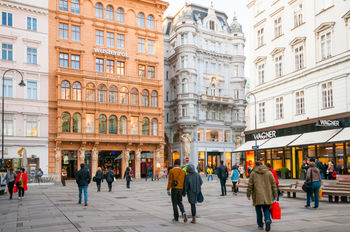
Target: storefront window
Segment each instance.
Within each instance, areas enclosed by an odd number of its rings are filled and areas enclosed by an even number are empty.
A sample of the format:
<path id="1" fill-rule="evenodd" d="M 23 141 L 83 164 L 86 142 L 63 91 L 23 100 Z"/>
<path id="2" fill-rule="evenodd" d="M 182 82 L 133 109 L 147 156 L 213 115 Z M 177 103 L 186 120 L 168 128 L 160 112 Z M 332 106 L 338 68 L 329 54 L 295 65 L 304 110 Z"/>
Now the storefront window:
<path id="1" fill-rule="evenodd" d="M 316 154 L 315 145 L 311 145 L 313 146 L 308 146 L 308 157 L 316 157 Z"/>
<path id="2" fill-rule="evenodd" d="M 336 162 L 336 166 L 338 169 L 340 174 L 344 174 L 345 173 L 344 158 L 345 157 L 344 152 L 344 144 L 340 143 L 336 143 L 338 144 L 335 144 L 335 150 Z"/>
<path id="3" fill-rule="evenodd" d="M 138 135 L 138 127 L 139 129 L 138 122 L 138 117 L 131 117 L 131 123 L 130 121 L 131 125 L 130 123 L 131 129 L 131 134 L 134 135 Z"/>
<path id="4" fill-rule="evenodd" d="M 284 152 L 285 158 L 285 167 L 289 169 L 290 171 L 291 169 L 291 152 L 289 148 L 285 148 Z"/>
<path id="5" fill-rule="evenodd" d="M 346 149 L 347 163 L 347 173 L 350 173 L 350 143 L 347 142 L 346 145 Z"/>
<path id="6" fill-rule="evenodd" d="M 201 151 L 199 152 L 198 153 L 198 164 L 200 168 L 201 172 L 205 171 L 205 166 L 204 168 L 205 162 L 205 152 Z"/>
<path id="7" fill-rule="evenodd" d="M 271 150 L 266 150 L 266 163 L 270 163 L 271 165 Z"/>
<path id="8" fill-rule="evenodd" d="M 231 161 L 232 153 L 230 152 L 225 152 L 225 164 L 229 172 L 231 171 L 232 165 Z"/>
<path id="9" fill-rule="evenodd" d="M 204 141 L 204 129 L 198 129 L 197 132 L 197 137 L 198 141 Z"/>
<path id="10" fill-rule="evenodd" d="M 265 164 L 265 151 L 259 151 L 258 154 L 258 161 L 262 163 L 264 166 Z"/>
<path id="11" fill-rule="evenodd" d="M 220 130 L 207 130 L 206 133 L 206 141 L 213 142 L 222 142 L 222 131 Z"/>
<path id="12" fill-rule="evenodd" d="M 229 130 L 227 130 L 225 131 L 224 140 L 226 142 L 231 142 L 230 135 L 231 134 Z"/>
<path id="13" fill-rule="evenodd" d="M 319 162 L 328 164 L 329 161 L 332 160 L 333 156 L 333 145 L 331 144 L 327 144 L 323 145 L 317 145 L 318 153 L 319 159 L 318 157 Z"/>
<path id="14" fill-rule="evenodd" d="M 283 164 L 283 148 L 279 148 L 281 149 L 273 149 L 272 152 L 273 168 L 275 170 L 280 170 L 282 168 Z"/>
<path id="15" fill-rule="evenodd" d="M 254 159 L 255 161 L 254 156 L 254 151 L 247 151 L 246 154 L 246 170 L 248 170 L 248 168 L 250 165 L 253 169 L 255 165 Z"/>
<path id="16" fill-rule="evenodd" d="M 180 159 L 180 155 L 179 152 L 173 152 L 172 157 L 172 162 L 174 167 L 174 163 L 176 159 Z"/>

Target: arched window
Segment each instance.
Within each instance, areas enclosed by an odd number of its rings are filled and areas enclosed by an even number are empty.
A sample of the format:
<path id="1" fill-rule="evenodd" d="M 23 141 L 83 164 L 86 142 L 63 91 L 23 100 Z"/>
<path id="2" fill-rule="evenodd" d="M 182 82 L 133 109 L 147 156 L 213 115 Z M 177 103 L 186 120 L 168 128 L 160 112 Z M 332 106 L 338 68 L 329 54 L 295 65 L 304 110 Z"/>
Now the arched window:
<path id="1" fill-rule="evenodd" d="M 117 102 L 117 87 L 113 85 L 111 87 L 110 85 L 109 92 L 109 103 L 112 104 L 116 104 Z"/>
<path id="2" fill-rule="evenodd" d="M 118 8 L 117 10 L 116 21 L 119 23 L 124 23 L 124 12 L 122 8 Z"/>
<path id="3" fill-rule="evenodd" d="M 107 88 L 104 84 L 100 84 L 102 85 L 99 85 L 98 90 L 98 102 L 106 102 L 107 94 Z"/>
<path id="4" fill-rule="evenodd" d="M 62 115 L 62 123 L 61 121 L 62 128 L 62 132 L 70 132 L 70 125 L 71 121 L 70 114 L 66 112 L 65 111 Z"/>
<path id="5" fill-rule="evenodd" d="M 117 134 L 117 117 L 113 115 L 111 117 L 110 115 L 109 122 L 109 134 Z"/>
<path id="6" fill-rule="evenodd" d="M 154 136 L 158 136 L 158 120 L 154 118 L 153 120 L 152 118 L 152 135 Z"/>
<path id="7" fill-rule="evenodd" d="M 120 104 L 128 104 L 128 89 L 126 87 L 122 87 L 120 91 Z"/>
<path id="8" fill-rule="evenodd" d="M 88 83 L 86 89 L 86 101 L 93 102 L 95 101 L 95 85 L 92 83 Z"/>
<path id="9" fill-rule="evenodd" d="M 67 81 L 63 81 L 61 84 L 61 99 L 68 100 L 70 99 L 70 83 Z"/>
<path id="10" fill-rule="evenodd" d="M 74 100 L 81 101 L 81 86 L 80 82 L 74 82 L 73 84 L 72 99 Z"/>
<path id="11" fill-rule="evenodd" d="M 154 17 L 151 15 L 150 14 L 147 18 L 147 27 L 150 29 L 154 29 Z"/>
<path id="12" fill-rule="evenodd" d="M 137 22 L 139 27 L 145 27 L 145 18 L 143 13 L 139 13 L 137 16 Z"/>
<path id="13" fill-rule="evenodd" d="M 109 5 L 109 6 L 106 7 L 106 19 L 109 20 L 113 21 L 114 19 L 114 11 L 113 7 Z"/>
<path id="14" fill-rule="evenodd" d="M 154 107 L 158 107 L 158 95 L 157 91 L 152 91 L 151 96 L 151 106 Z"/>
<path id="15" fill-rule="evenodd" d="M 98 18 L 103 19 L 103 7 L 101 3 L 97 3 L 95 6 L 95 17 Z"/>
<path id="16" fill-rule="evenodd" d="M 106 134 L 107 130 L 107 120 L 105 115 L 100 115 L 99 118 L 99 133 L 104 134 Z"/>
<path id="17" fill-rule="evenodd" d="M 147 118 L 143 118 L 142 121 L 142 135 L 149 135 L 149 119 Z"/>
<path id="18" fill-rule="evenodd" d="M 188 91 L 188 82 L 186 78 L 185 77 L 182 81 L 182 93 L 187 93 Z"/>
<path id="19" fill-rule="evenodd" d="M 79 113 L 75 113 L 73 116 L 73 133 L 81 133 L 81 115 Z"/>
<path id="20" fill-rule="evenodd" d="M 134 87 L 131 91 L 131 105 L 139 105 L 139 93 L 137 89 L 135 88 Z"/>
<path id="21" fill-rule="evenodd" d="M 142 106 L 147 107 L 149 106 L 149 94 L 148 90 L 143 90 L 142 93 Z"/>
<path id="22" fill-rule="evenodd" d="M 121 116 L 123 117 L 120 117 L 120 125 L 119 123 L 120 130 L 120 134 L 127 134 L 127 120 L 125 116 Z"/>

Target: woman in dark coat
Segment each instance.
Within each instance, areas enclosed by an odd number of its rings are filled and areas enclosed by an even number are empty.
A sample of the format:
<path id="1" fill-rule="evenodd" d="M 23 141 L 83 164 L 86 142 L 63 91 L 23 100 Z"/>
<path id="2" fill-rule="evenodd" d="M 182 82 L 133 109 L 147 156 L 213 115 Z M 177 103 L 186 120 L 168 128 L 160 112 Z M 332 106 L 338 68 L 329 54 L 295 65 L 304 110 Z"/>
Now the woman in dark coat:
<path id="1" fill-rule="evenodd" d="M 194 165 L 190 164 L 187 169 L 188 173 L 188 174 L 185 179 L 184 190 L 184 195 L 187 194 L 188 200 L 191 205 L 192 220 L 191 223 L 196 223 L 196 209 L 197 197 L 198 195 L 201 191 L 202 180 L 200 176 L 196 171 Z"/>
<path id="2" fill-rule="evenodd" d="M 97 187 L 97 191 L 100 192 L 101 187 L 101 183 L 103 180 L 103 174 L 101 168 L 99 167 L 95 175 Z"/>
<path id="3" fill-rule="evenodd" d="M 130 188 L 130 183 L 132 176 L 132 172 L 130 168 L 131 167 L 127 167 L 125 173 L 124 172 L 124 177 L 126 180 L 126 187 L 129 188 Z"/>
<path id="4" fill-rule="evenodd" d="M 106 174 L 106 180 L 108 184 L 109 193 L 110 192 L 112 191 L 112 184 L 114 181 L 114 174 L 112 170 L 111 169 L 110 167 L 108 171 Z"/>

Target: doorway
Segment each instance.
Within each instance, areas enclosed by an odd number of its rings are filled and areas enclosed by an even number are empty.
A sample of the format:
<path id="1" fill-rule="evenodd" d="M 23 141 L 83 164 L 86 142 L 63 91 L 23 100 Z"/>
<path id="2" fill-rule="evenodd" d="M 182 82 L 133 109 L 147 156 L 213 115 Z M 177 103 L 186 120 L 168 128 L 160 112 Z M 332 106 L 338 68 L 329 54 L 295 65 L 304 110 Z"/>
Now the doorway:
<path id="1" fill-rule="evenodd" d="M 217 168 L 220 164 L 221 157 L 221 153 L 219 152 L 208 152 L 207 155 L 207 165 L 208 167 L 212 167 L 214 172 L 215 172 Z"/>
<path id="2" fill-rule="evenodd" d="M 62 164 L 62 169 L 65 169 L 67 174 L 67 179 L 75 179 L 75 175 L 77 171 L 77 151 L 73 150 L 63 150 L 62 153 L 62 161 L 61 166 Z"/>
<path id="3" fill-rule="evenodd" d="M 304 160 L 303 154 L 303 150 L 301 149 L 296 149 L 296 160 L 297 158 L 296 162 L 297 160 L 296 165 L 297 163 L 296 167 L 297 179 L 301 178 L 300 177 L 300 169 L 303 163 L 303 158 Z"/>
<path id="4" fill-rule="evenodd" d="M 116 178 L 121 178 L 122 176 L 121 169 L 122 155 L 122 151 L 99 151 L 98 160 L 98 166 L 101 167 L 104 173 L 110 168 L 114 173 Z"/>

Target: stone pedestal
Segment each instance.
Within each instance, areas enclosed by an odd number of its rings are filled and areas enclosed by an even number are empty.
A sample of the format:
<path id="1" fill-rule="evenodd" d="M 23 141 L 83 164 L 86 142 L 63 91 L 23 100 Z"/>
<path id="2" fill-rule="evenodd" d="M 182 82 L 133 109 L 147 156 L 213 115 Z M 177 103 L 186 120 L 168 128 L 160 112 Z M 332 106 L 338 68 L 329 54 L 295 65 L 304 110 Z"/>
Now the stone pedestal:
<path id="1" fill-rule="evenodd" d="M 141 178 L 141 150 L 142 149 L 138 148 L 135 153 L 135 178 Z"/>
<path id="2" fill-rule="evenodd" d="M 124 174 L 126 169 L 129 165 L 130 153 L 130 149 L 128 148 L 126 148 L 123 152 L 122 164 L 121 177 L 124 178 Z"/>

